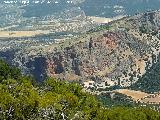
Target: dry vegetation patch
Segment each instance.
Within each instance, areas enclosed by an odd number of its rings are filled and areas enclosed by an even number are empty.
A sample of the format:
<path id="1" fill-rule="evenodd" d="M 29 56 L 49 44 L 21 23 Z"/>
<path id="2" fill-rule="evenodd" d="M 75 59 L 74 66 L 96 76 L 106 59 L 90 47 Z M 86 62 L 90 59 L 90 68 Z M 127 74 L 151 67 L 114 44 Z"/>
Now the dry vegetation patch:
<path id="1" fill-rule="evenodd" d="M 0 37 L 4 38 L 8 38 L 13 37 L 11 38 L 20 37 L 33 37 L 37 35 L 45 34 L 49 34 L 49 31 L 44 31 L 39 30 L 35 31 L 0 31 Z"/>

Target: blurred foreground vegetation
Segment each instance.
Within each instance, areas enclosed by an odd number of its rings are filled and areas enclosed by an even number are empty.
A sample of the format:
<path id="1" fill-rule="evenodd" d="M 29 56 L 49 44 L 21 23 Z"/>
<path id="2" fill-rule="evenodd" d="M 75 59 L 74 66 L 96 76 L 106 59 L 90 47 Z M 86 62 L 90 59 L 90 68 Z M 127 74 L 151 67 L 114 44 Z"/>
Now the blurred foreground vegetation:
<path id="1" fill-rule="evenodd" d="M 160 113 L 155 111 L 148 108 L 134 107 L 114 107 L 106 108 L 98 101 L 96 97 L 89 94 L 83 91 L 82 87 L 76 83 L 69 83 L 66 81 L 62 81 L 50 78 L 45 81 L 41 84 L 34 83 L 32 77 L 23 76 L 20 71 L 20 70 L 14 67 L 10 66 L 4 62 L 0 60 L 0 120 L 58 120 L 160 120 Z"/>

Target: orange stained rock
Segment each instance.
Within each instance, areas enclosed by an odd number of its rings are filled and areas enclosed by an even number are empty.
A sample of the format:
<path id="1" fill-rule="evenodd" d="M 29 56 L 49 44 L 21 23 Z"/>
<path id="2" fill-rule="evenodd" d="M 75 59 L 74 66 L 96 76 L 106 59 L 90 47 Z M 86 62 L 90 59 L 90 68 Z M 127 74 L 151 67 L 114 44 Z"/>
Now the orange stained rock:
<path id="1" fill-rule="evenodd" d="M 52 77 L 55 75 L 54 67 L 55 68 L 54 62 L 50 60 L 47 60 L 47 68 L 48 74 L 51 78 Z"/>

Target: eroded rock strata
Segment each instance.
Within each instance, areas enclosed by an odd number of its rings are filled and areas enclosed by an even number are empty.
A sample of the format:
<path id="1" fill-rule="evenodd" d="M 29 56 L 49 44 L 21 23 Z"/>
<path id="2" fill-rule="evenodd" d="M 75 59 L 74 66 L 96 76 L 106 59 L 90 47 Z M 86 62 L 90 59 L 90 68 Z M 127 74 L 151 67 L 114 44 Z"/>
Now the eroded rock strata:
<path id="1" fill-rule="evenodd" d="M 47 76 L 56 77 L 62 79 L 66 79 L 72 81 L 78 81 L 83 83 L 87 87 L 92 86 L 96 86 L 100 88 L 103 88 L 116 85 L 121 86 L 129 86 L 136 82 L 139 78 L 141 76 L 151 67 L 153 63 L 156 63 L 159 56 L 160 50 L 160 11 L 150 12 L 143 14 L 139 14 L 132 17 L 127 17 L 109 24 L 105 26 L 109 26 L 109 30 L 104 29 L 100 31 L 87 34 L 73 40 L 60 43 L 54 45 L 29 47 L 20 50 L 14 54 L 14 58 L 11 63 L 18 65 L 24 73 L 30 73 L 34 75 L 37 79 L 42 80 Z M 90 81 L 94 81 L 91 84 Z"/>

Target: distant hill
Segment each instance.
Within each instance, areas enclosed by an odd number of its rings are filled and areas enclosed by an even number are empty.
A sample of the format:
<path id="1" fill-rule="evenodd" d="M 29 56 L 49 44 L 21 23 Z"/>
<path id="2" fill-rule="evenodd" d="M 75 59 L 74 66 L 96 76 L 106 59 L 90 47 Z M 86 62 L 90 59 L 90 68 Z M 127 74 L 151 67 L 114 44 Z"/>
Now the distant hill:
<path id="1" fill-rule="evenodd" d="M 81 8 L 86 14 L 88 16 L 108 17 L 113 17 L 121 15 L 133 15 L 136 13 L 141 13 L 150 10 L 155 10 L 160 9 L 159 5 L 160 3 L 160 1 L 158 0 L 115 0 L 98 0 L 100 1 L 94 0 L 67 0 L 35 0 L 4 0 L 0 1 L 1 4 L 5 4 L 3 3 L 10 5 L 10 4 L 17 5 L 25 5 L 24 10 L 25 8 L 26 12 L 24 15 L 24 16 L 31 17 L 41 16 L 41 17 L 49 14 L 53 14 L 56 12 L 62 11 L 65 9 L 69 9 L 73 7 Z M 41 9 L 43 6 L 43 10 Z"/>
<path id="2" fill-rule="evenodd" d="M 111 17 L 119 15 L 134 15 L 136 13 L 140 13 L 145 12 L 149 10 L 155 10 L 160 9 L 159 5 L 160 3 L 160 1 L 158 0 L 126 0 L 98 0 L 100 1 L 94 0 L 87 0 L 80 5 L 83 11 L 84 10 L 86 14 L 87 15 L 92 16 L 107 17 Z"/>

